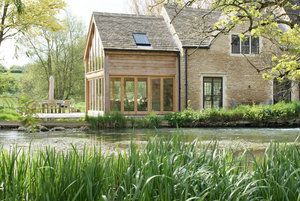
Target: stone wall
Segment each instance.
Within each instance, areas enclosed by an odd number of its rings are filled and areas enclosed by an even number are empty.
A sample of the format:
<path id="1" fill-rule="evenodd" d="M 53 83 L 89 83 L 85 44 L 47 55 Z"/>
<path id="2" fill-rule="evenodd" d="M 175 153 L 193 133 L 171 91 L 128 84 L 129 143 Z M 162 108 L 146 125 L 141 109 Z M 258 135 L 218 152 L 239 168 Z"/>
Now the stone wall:
<path id="1" fill-rule="evenodd" d="M 230 55 L 230 35 L 220 35 L 214 42 L 209 49 L 193 49 L 191 48 L 187 49 L 187 59 L 188 91 L 188 98 L 191 108 L 198 110 L 203 108 L 203 77 L 223 77 L 223 106 L 226 108 L 234 106 L 237 104 L 260 103 L 267 104 L 272 103 L 273 96 L 272 89 L 272 82 L 264 80 L 254 67 L 251 65 L 243 55 Z M 181 62 L 182 98 L 182 105 L 184 109 L 185 103 L 185 51 L 183 51 Z M 261 62 L 259 56 L 250 55 L 249 58 L 253 63 L 258 64 Z"/>

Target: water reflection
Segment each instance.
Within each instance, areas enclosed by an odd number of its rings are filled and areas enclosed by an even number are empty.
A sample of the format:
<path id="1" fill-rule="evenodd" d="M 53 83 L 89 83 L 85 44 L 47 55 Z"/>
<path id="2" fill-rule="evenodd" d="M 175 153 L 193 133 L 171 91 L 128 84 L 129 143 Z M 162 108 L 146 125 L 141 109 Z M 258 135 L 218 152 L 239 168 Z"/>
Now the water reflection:
<path id="1" fill-rule="evenodd" d="M 32 134 L 23 133 L 15 131 L 0 131 L 0 145 L 9 147 L 16 145 L 23 147 L 28 147 L 30 143 L 37 147 L 54 146 L 63 149 L 71 144 L 81 147 L 85 145 L 92 146 L 97 145 L 104 146 L 108 146 L 112 148 L 119 147 L 119 148 L 128 147 L 131 141 L 143 144 L 147 142 L 151 138 L 155 136 L 160 138 L 167 139 L 177 134 L 181 135 L 184 141 L 192 141 L 196 139 L 207 142 L 214 141 L 219 141 L 219 142 L 230 146 L 238 143 L 243 147 L 244 146 L 266 147 L 269 142 L 294 142 L 300 134 L 300 128 L 286 129 L 207 129 L 165 129 L 137 129 L 115 130 L 104 130 L 96 132 L 86 132 L 88 133 L 73 131 L 40 133 Z"/>

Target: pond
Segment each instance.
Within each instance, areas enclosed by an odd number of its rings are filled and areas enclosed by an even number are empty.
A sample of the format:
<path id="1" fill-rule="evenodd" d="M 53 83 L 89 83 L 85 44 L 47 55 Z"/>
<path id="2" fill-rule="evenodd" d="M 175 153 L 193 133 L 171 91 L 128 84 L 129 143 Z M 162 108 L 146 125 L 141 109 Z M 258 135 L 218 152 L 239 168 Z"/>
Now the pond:
<path id="1" fill-rule="evenodd" d="M 280 129 L 232 128 L 223 128 L 215 129 L 209 128 L 205 129 L 193 128 L 191 129 L 143 129 L 109 130 L 101 131 L 97 133 L 87 132 L 81 132 L 70 130 L 62 132 L 51 132 L 30 134 L 21 132 L 4 130 L 0 131 L 0 145 L 6 148 L 14 147 L 16 145 L 19 147 L 30 148 L 35 150 L 49 146 L 54 147 L 58 150 L 65 150 L 72 149 L 72 144 L 81 150 L 84 146 L 93 147 L 93 146 L 100 147 L 105 151 L 109 153 L 118 150 L 124 150 L 130 145 L 131 140 L 139 144 L 145 144 L 150 138 L 157 137 L 167 139 L 176 135 L 181 135 L 185 141 L 192 141 L 197 139 L 203 143 L 209 143 L 217 141 L 220 147 L 239 149 L 246 149 L 263 150 L 268 146 L 270 142 L 277 142 L 290 143 L 295 141 L 300 142 L 298 138 L 300 135 L 300 128 Z"/>

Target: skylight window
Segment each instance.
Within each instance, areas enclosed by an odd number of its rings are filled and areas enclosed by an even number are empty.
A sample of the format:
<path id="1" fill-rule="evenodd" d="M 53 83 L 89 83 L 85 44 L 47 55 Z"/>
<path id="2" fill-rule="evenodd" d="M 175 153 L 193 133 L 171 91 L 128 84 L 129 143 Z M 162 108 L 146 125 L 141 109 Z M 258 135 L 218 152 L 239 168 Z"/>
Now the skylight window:
<path id="1" fill-rule="evenodd" d="M 147 36 L 145 33 L 133 33 L 133 37 L 137 46 L 151 46 L 151 45 Z"/>

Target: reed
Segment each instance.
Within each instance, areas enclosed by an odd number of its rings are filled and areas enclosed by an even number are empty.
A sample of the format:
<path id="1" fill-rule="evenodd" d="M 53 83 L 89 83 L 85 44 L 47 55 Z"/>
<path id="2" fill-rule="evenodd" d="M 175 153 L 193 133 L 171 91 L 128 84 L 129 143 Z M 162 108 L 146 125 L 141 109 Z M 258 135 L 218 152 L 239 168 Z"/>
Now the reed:
<path id="1" fill-rule="evenodd" d="M 153 138 L 145 147 L 141 149 L 132 143 L 128 151 L 109 155 L 102 154 L 101 149 L 85 147 L 82 151 L 74 148 L 68 151 L 60 152 L 51 147 L 34 152 L 15 147 L 9 151 L 3 148 L 0 149 L 0 200 L 35 200 L 39 201 L 56 200 L 74 201 L 79 200 L 139 200 L 143 201 L 154 200 L 246 200 L 300 200 L 300 148 L 296 145 L 288 145 L 270 144 L 265 153 L 259 156 L 255 156 L 246 151 L 241 154 L 237 154 L 233 151 L 219 149 L 217 143 L 203 146 L 198 142 L 185 143 L 181 137 L 175 137 L 167 140 Z"/>

